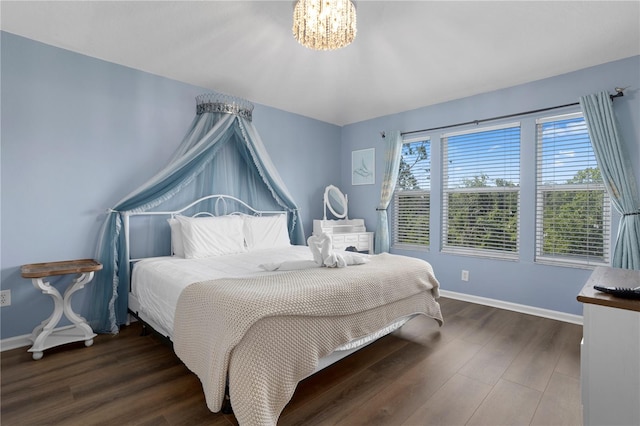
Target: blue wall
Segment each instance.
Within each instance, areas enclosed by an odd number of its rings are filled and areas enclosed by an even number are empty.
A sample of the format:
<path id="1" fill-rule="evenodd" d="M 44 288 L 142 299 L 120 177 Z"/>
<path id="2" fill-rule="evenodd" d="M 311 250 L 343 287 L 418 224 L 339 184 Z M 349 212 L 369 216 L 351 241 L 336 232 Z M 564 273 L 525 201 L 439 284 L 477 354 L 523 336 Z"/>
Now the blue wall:
<path id="1" fill-rule="evenodd" d="M 615 87 L 630 86 L 623 97 L 615 100 L 614 108 L 640 188 L 640 55 L 567 74 L 505 89 L 345 126 L 342 131 L 342 188 L 349 196 L 350 217 L 364 217 L 368 228 L 374 230 L 376 222 L 375 208 L 379 199 L 383 165 L 383 151 L 380 132 L 392 130 L 409 131 L 448 125 L 577 102 L 579 96 L 604 90 L 613 93 Z M 432 264 L 443 289 L 573 314 L 582 315 L 582 305 L 575 299 L 590 274 L 591 270 L 534 264 L 535 220 L 535 120 L 539 114 L 488 123 L 484 125 L 520 121 L 522 128 L 521 161 L 521 209 L 520 260 L 514 261 L 491 260 L 440 253 L 441 182 L 440 139 L 443 130 L 430 132 L 432 152 L 431 245 L 429 252 L 391 249 L 394 253 L 405 254 L 426 259 Z M 376 185 L 351 186 L 351 151 L 371 147 L 376 147 Z M 579 111 L 579 106 L 547 113 L 546 116 L 564 112 Z M 461 269 L 470 270 L 470 281 L 461 281 Z M 612 235 L 615 236 L 619 217 L 615 216 Z"/>
<path id="2" fill-rule="evenodd" d="M 27 334 L 53 311 L 53 302 L 19 275 L 21 264 L 93 257 L 100 227 L 106 210 L 161 169 L 179 144 L 195 115 L 195 96 L 210 90 L 189 85 L 49 46 L 0 31 L 1 43 L 1 264 L 1 289 L 11 289 L 12 305 L 0 309 L 0 337 L 4 339 Z M 313 219 L 322 216 L 323 188 L 340 174 L 340 166 L 334 159 L 340 143 L 340 127 L 257 104 L 254 111 L 254 122 L 274 163 L 301 210 L 306 233 L 311 233 Z M 83 290 L 74 296 L 73 307 L 82 314 L 85 305 Z M 64 292 L 68 277 L 51 280 L 55 287 Z"/>

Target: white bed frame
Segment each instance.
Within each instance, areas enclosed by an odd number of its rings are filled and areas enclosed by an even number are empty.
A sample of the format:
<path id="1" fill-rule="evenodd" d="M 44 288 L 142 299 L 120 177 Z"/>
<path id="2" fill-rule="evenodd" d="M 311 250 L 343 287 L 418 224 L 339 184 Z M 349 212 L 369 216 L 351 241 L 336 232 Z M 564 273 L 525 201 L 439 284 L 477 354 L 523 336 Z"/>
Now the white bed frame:
<path id="1" fill-rule="evenodd" d="M 126 248 L 129 254 L 125 267 L 131 268 L 134 263 L 146 257 L 131 258 L 130 250 L 130 216 L 165 216 L 169 218 L 183 213 L 202 202 L 213 199 L 215 200 L 213 212 L 199 211 L 192 215 L 193 217 L 202 216 L 218 216 L 230 214 L 247 214 L 256 216 L 286 214 L 286 211 L 261 211 L 255 209 L 239 199 L 228 195 L 217 194 L 203 197 L 176 211 L 123 212 L 123 224 Z M 351 349 L 336 351 L 320 359 L 314 373 L 321 370 L 371 343 L 379 338 L 400 328 L 403 323 L 396 326 L 387 327 L 384 333 L 372 339 L 366 339 L 358 346 Z M 155 322 L 144 313 L 138 300 L 130 290 L 128 297 L 128 309 L 131 315 L 142 321 L 145 326 L 149 326 L 155 331 L 171 341 L 171 332 L 165 329 Z M 228 204 L 236 205 L 236 209 L 229 209 Z"/>
<path id="2" fill-rule="evenodd" d="M 215 200 L 214 205 L 213 212 L 205 211 L 197 211 L 189 216 L 195 217 L 210 216 L 210 217 L 227 215 L 232 214 L 245 214 L 259 216 L 287 214 L 285 210 L 279 211 L 268 211 L 255 209 L 243 201 L 235 197 L 221 194 L 215 194 L 202 197 L 183 207 L 177 210 L 167 211 L 129 212 L 123 212 L 123 230 L 125 238 L 125 244 L 128 255 L 125 267 L 131 272 L 133 264 L 148 257 L 131 257 L 131 228 L 130 223 L 131 217 L 142 216 L 163 216 L 170 218 L 183 214 L 199 204 L 209 200 Z M 150 326 L 153 330 L 170 340 L 171 340 L 171 334 L 170 330 L 166 330 L 146 315 L 142 309 L 139 301 L 131 291 L 131 284 L 130 282 L 128 300 L 128 309 L 131 315 L 140 320 L 146 325 Z M 167 232 L 170 232 L 168 225 L 167 226 Z"/>
<path id="3" fill-rule="evenodd" d="M 270 211 L 261 211 L 255 209 L 236 197 L 218 194 L 201 197 L 186 206 L 174 211 L 159 211 L 137 212 L 123 212 L 123 225 L 127 252 L 130 253 L 130 222 L 130 218 L 134 216 L 162 216 L 173 217 L 188 211 L 193 207 L 208 200 L 215 200 L 213 212 L 203 211 L 199 211 L 191 215 L 192 217 L 207 216 L 219 216 L 233 214 L 245 214 L 257 216 L 287 214 L 287 211 L 282 210 Z M 132 258 L 129 253 L 127 266 L 130 268 L 133 263 L 145 258 Z M 236 209 L 230 209 L 228 204 L 236 204 Z"/>

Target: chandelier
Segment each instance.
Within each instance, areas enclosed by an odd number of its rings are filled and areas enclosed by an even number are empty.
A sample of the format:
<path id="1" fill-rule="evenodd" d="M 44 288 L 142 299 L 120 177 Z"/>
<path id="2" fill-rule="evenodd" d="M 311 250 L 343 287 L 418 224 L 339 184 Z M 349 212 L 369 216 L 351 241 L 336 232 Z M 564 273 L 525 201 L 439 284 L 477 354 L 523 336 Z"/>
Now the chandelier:
<path id="1" fill-rule="evenodd" d="M 356 35 L 356 11 L 352 0 L 298 0 L 295 5 L 293 16 L 293 34 L 300 44 L 315 50 L 334 50 L 349 45 L 354 39 Z"/>

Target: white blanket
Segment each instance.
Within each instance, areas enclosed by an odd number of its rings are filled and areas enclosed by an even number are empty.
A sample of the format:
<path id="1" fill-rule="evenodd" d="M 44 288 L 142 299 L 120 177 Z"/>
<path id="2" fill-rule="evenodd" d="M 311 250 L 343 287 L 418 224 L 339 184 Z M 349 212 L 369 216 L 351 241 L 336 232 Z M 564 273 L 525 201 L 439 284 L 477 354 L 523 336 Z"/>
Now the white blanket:
<path id="1" fill-rule="evenodd" d="M 403 316 L 418 313 L 431 317 L 442 323 L 440 308 L 436 301 L 439 285 L 429 264 L 423 260 L 386 254 L 371 257 L 370 263 L 354 268 L 317 268 L 266 275 L 245 279 L 225 279 L 192 284 L 181 293 L 176 312 L 174 331 L 174 349 L 181 359 L 201 380 L 209 410 L 220 411 L 228 373 L 231 399 L 236 417 L 241 425 L 274 425 L 284 407 L 291 397 L 298 382 L 314 370 L 318 360 L 342 344 L 382 328 Z"/>

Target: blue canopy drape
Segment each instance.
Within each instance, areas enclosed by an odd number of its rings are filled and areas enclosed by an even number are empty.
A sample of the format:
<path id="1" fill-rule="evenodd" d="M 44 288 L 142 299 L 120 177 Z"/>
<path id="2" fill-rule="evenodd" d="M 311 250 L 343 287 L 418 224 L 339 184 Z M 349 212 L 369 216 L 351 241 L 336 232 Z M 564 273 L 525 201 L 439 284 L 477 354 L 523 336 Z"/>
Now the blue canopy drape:
<path id="1" fill-rule="evenodd" d="M 580 103 L 585 119 L 594 151 L 607 191 L 616 210 L 622 215 L 612 259 L 612 266 L 620 268 L 640 270 L 640 196 L 629 158 L 624 152 L 624 148 L 612 107 L 612 100 L 609 94 L 605 91 L 598 93 L 580 97 Z"/>
<path id="2" fill-rule="evenodd" d="M 88 321 L 96 332 L 117 333 L 120 325 L 126 323 L 127 315 L 130 272 L 126 267 L 129 256 L 124 238 L 122 214 L 126 212 L 142 212 L 157 209 L 160 205 L 165 210 L 181 207 L 198 198 L 215 193 L 223 193 L 237 197 L 259 209 L 270 209 L 276 205 L 289 212 L 288 219 L 291 243 L 298 245 L 305 244 L 304 232 L 298 208 L 274 166 L 257 131 L 251 121 L 252 104 L 244 100 L 214 93 L 197 96 L 197 114 L 183 140 L 165 168 L 140 187 L 125 197 L 109 210 L 98 241 L 97 258 L 103 265 L 103 270 L 96 275 L 92 286 Z"/>

